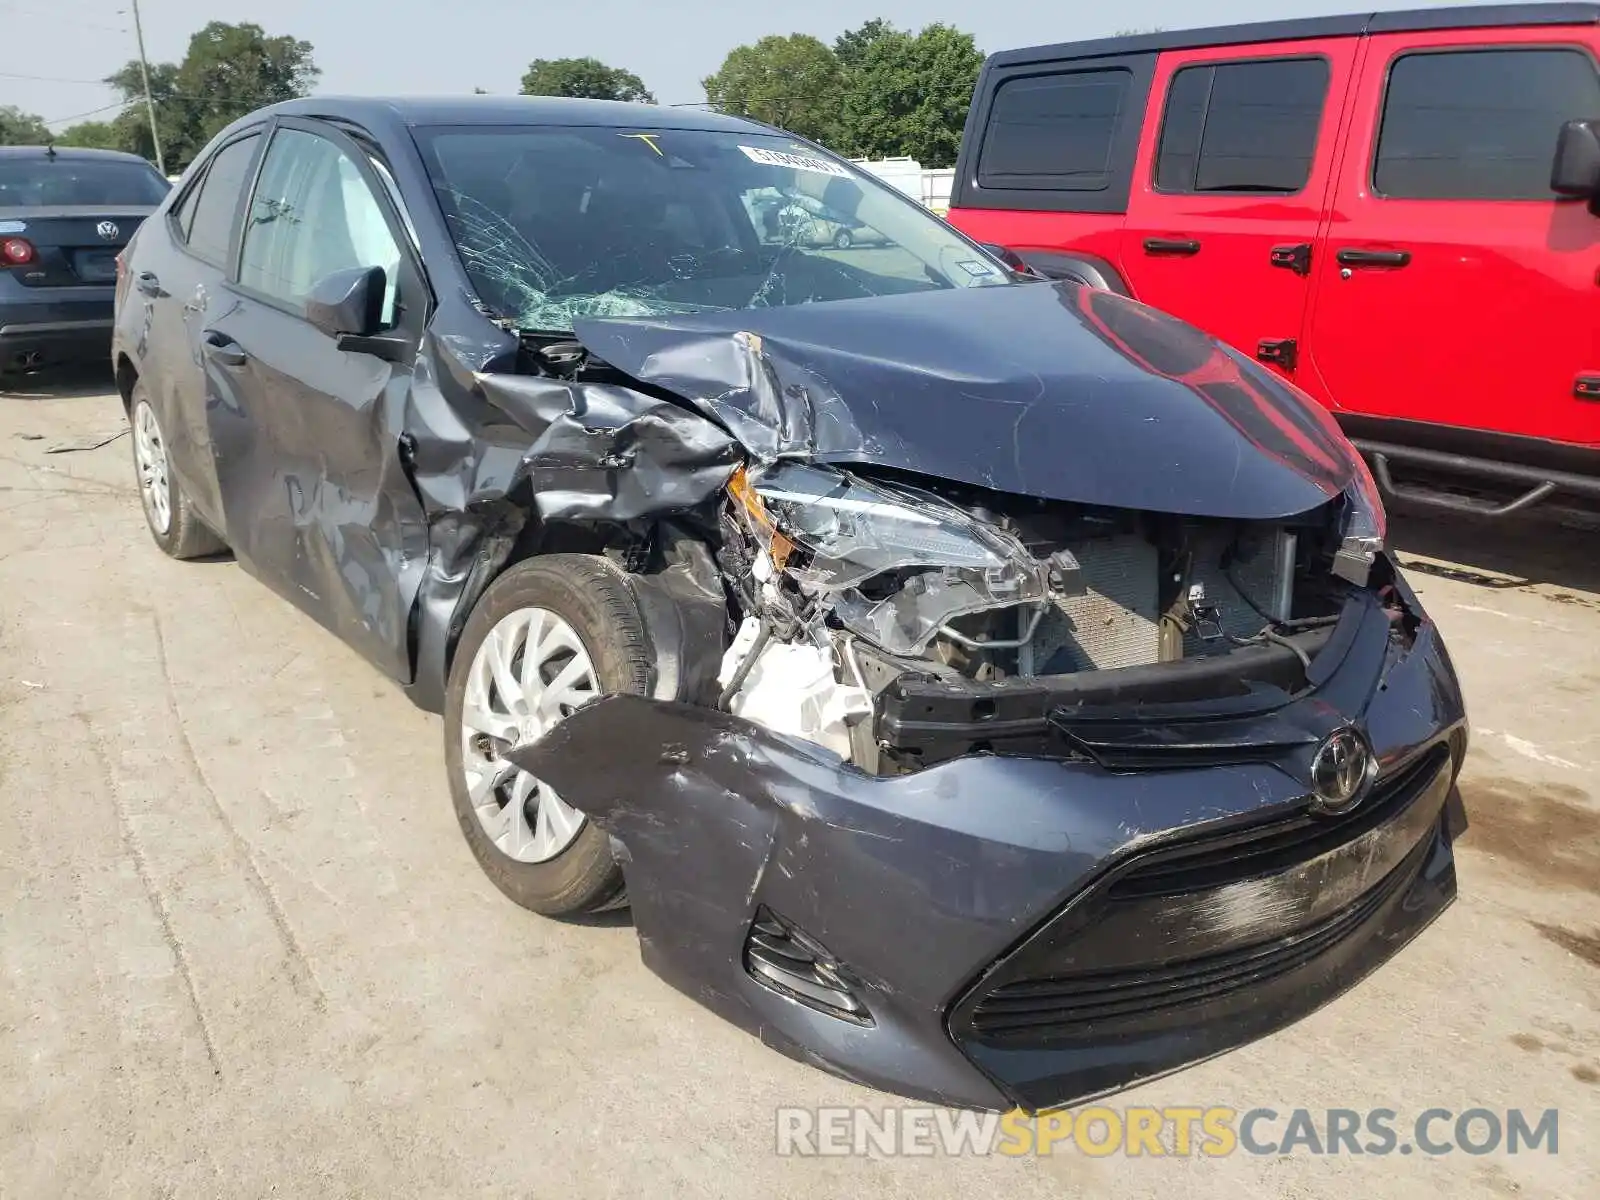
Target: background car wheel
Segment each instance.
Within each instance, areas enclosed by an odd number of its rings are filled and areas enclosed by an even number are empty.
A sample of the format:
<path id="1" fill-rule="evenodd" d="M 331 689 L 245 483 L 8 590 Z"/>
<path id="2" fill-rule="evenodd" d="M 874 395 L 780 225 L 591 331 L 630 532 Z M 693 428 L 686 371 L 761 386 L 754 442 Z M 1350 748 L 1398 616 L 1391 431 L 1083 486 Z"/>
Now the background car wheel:
<path id="1" fill-rule="evenodd" d="M 833 240 L 833 244 L 836 248 L 841 250 L 850 248 L 853 241 L 851 233 L 848 229 L 841 229 L 836 232 Z"/>
<path id="2" fill-rule="evenodd" d="M 642 617 L 621 573 L 604 558 L 562 553 L 517 564 L 496 579 L 474 609 L 455 652 L 446 695 L 445 727 L 447 771 L 458 822 L 483 871 L 505 895 L 524 908 L 554 916 L 593 912 L 623 903 L 625 885 L 607 836 L 546 785 L 505 761 L 504 752 L 519 741 L 534 738 L 586 701 L 611 693 L 647 693 L 652 657 Z"/>
<path id="3" fill-rule="evenodd" d="M 165 434 L 142 383 L 136 383 L 132 391 L 129 416 L 132 429 L 133 454 L 142 505 L 149 529 L 157 545 L 169 556 L 182 560 L 218 554 L 228 549 L 226 544 L 195 515 L 186 495 L 171 473 Z"/>

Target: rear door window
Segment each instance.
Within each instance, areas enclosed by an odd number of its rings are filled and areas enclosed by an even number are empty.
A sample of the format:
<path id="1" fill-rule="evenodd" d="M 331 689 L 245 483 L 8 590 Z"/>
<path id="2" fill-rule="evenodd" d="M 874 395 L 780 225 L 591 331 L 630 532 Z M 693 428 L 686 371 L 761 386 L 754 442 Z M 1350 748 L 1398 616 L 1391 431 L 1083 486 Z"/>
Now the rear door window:
<path id="1" fill-rule="evenodd" d="M 1042 189 L 1097 191 L 1108 187 L 1120 118 L 1128 103 L 1133 74 L 1120 68 L 1013 77 L 1000 83 L 990 107 L 977 172 L 981 188 Z"/>
<path id="2" fill-rule="evenodd" d="M 1174 74 L 1168 93 L 1156 163 L 1156 188 L 1169 193 L 1235 192 L 1292 194 L 1303 189 L 1310 175 L 1329 84 L 1330 66 L 1322 57 L 1197 65 L 1183 68 Z"/>
<path id="3" fill-rule="evenodd" d="M 1568 120 L 1600 117 L 1600 75 L 1588 54 L 1572 48 L 1507 48 L 1406 54 L 1396 60 L 1390 69 L 1373 172 L 1374 191 L 1387 198 L 1509 200 L 1554 199 L 1548 183 L 1560 126 Z"/>
<path id="4" fill-rule="evenodd" d="M 249 173 L 260 138 L 260 134 L 251 134 L 225 146 L 215 154 L 193 200 L 185 237 L 190 252 L 218 267 L 227 268 L 234 220 L 249 182 Z"/>

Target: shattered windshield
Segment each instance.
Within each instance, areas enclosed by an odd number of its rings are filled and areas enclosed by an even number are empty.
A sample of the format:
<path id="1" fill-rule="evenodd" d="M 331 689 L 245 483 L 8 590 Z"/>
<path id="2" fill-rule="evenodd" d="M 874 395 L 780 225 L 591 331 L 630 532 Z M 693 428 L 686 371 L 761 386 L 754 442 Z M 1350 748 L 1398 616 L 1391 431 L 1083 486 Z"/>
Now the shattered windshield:
<path id="1" fill-rule="evenodd" d="M 580 318 L 641 316 L 799 304 L 929 290 L 1011 284 L 1007 270 L 918 205 L 850 165 L 787 137 L 755 132 L 543 126 L 434 128 L 417 131 L 446 221 L 481 301 L 522 329 L 565 332 Z"/>

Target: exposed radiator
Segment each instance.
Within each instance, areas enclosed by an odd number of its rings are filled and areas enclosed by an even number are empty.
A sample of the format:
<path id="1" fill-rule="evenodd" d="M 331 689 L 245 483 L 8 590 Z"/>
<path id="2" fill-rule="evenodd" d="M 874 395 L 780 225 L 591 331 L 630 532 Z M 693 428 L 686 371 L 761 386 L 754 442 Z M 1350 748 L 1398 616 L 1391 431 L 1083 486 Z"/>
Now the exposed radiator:
<path id="1" fill-rule="evenodd" d="M 1151 664 L 1160 661 L 1159 562 L 1157 547 L 1141 536 L 1127 535 L 1089 541 L 1074 547 L 1086 588 L 1084 594 L 1061 599 L 1043 616 L 1021 667 L 1026 674 L 1054 674 Z M 1257 609 L 1284 618 L 1293 567 L 1293 538 L 1270 528 L 1240 536 L 1230 572 L 1223 569 L 1222 558 L 1236 534 L 1232 527 L 1196 532 L 1189 586 L 1203 594 L 1202 604 L 1215 609 L 1223 637 L 1206 641 L 1195 628 L 1184 634 L 1184 657 L 1224 652 L 1233 645 L 1228 639 L 1254 636 L 1267 624 Z"/>
<path id="2" fill-rule="evenodd" d="M 1090 669 L 1106 669 L 1153 663 L 1159 660 L 1158 553 L 1155 546 L 1140 536 L 1122 536 L 1086 542 L 1076 551 L 1086 589 L 1085 594 L 1063 598 L 1041 621 L 1033 642 L 1034 670 L 1040 674 L 1058 674 Z"/>

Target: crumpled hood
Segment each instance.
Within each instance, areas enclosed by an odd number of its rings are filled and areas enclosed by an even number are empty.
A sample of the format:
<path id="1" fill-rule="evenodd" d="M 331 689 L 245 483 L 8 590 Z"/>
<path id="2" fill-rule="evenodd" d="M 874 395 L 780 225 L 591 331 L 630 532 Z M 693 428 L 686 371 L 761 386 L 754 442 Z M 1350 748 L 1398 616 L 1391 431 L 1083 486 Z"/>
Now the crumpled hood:
<path id="1" fill-rule="evenodd" d="M 878 465 L 1021 495 L 1111 507 L 1252 520 L 1301 515 L 1339 494 L 1351 481 L 1355 453 L 1326 412 L 1272 373 L 1182 322 L 1120 296 L 1064 282 L 938 291 L 776 308 L 575 323 L 575 335 L 594 355 L 638 380 L 670 390 L 724 425 L 759 461 L 791 456 L 838 464 Z"/>

